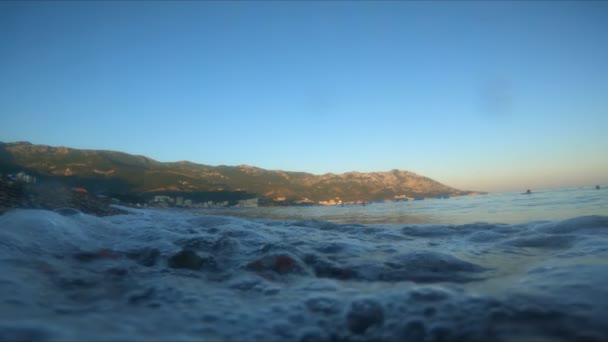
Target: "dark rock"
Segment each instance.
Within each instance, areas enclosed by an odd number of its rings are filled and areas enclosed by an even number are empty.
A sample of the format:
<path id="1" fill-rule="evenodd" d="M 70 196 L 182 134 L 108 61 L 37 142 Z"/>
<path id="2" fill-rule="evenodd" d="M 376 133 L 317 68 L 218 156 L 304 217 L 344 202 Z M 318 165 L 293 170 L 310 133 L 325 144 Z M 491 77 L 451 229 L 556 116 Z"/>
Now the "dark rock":
<path id="1" fill-rule="evenodd" d="M 137 263 L 143 266 L 150 267 L 155 265 L 160 255 L 160 251 L 155 248 L 142 248 L 142 249 L 131 251 L 126 254 L 130 259 L 134 259 Z"/>
<path id="2" fill-rule="evenodd" d="M 74 259 L 75 259 L 82 262 L 90 262 L 96 259 L 97 257 L 96 253 L 90 252 L 78 252 L 73 255 Z"/>
<path id="3" fill-rule="evenodd" d="M 478 265 L 458 259 L 448 254 L 434 252 L 420 251 L 398 255 L 385 263 L 386 267 L 378 273 L 379 280 L 386 281 L 399 281 L 432 282 L 444 281 L 455 282 L 468 282 L 478 280 L 481 278 L 472 276 L 473 273 L 477 273 L 485 271 L 486 269 Z"/>
<path id="4" fill-rule="evenodd" d="M 446 327 L 442 326 L 438 326 L 431 328 L 429 332 L 430 338 L 433 341 L 454 341 L 452 340 L 463 341 L 467 339 L 458 339 L 454 338 L 452 331 L 452 330 Z"/>
<path id="5" fill-rule="evenodd" d="M 356 271 L 351 268 L 344 266 L 339 266 L 331 262 L 317 257 L 311 254 L 305 256 L 305 262 L 312 267 L 314 271 L 316 276 L 320 278 L 326 278 L 344 280 L 352 279 L 357 277 Z"/>
<path id="6" fill-rule="evenodd" d="M 250 263 L 246 267 L 247 269 L 258 273 L 265 274 L 269 271 L 282 275 L 292 273 L 303 273 L 304 270 L 297 258 L 286 253 L 282 253 L 280 254 L 276 254 L 266 255 Z"/>
<path id="7" fill-rule="evenodd" d="M 416 319 L 415 321 L 411 321 L 406 324 L 403 330 L 403 341 L 420 342 L 425 340 L 427 333 L 425 323 Z"/>
<path id="8" fill-rule="evenodd" d="M 205 266 L 217 267 L 217 265 L 214 259 L 210 257 L 203 258 L 193 251 L 189 250 L 182 250 L 169 258 L 168 263 L 169 267 L 174 268 L 184 268 L 194 270 L 198 270 Z"/>
<path id="9" fill-rule="evenodd" d="M 382 306 L 377 302 L 371 299 L 360 299 L 352 302 L 348 313 L 346 317 L 348 327 L 350 331 L 356 334 L 364 334 L 371 326 L 381 326 L 384 322 L 384 314 Z"/>
<path id="10" fill-rule="evenodd" d="M 356 278 L 356 273 L 354 270 L 333 265 L 329 263 L 324 264 L 317 264 L 314 268 L 316 276 L 322 278 L 328 278 L 342 280 L 346 280 Z"/>
<path id="11" fill-rule="evenodd" d="M 437 310 L 435 307 L 428 307 L 424 309 L 423 314 L 424 316 L 428 317 L 432 317 L 436 314 Z"/>

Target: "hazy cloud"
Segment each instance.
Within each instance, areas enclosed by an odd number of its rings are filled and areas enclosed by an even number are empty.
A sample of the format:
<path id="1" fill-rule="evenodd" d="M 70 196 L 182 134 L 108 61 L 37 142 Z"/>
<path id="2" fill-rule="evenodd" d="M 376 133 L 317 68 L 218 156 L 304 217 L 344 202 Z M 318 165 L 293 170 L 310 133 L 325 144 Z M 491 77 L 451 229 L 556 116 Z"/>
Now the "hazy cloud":
<path id="1" fill-rule="evenodd" d="M 503 77 L 493 77 L 482 81 L 478 89 L 479 105 L 479 109 L 481 116 L 492 118 L 503 118 L 511 115 L 513 104 L 513 89 L 511 81 L 507 78 Z"/>

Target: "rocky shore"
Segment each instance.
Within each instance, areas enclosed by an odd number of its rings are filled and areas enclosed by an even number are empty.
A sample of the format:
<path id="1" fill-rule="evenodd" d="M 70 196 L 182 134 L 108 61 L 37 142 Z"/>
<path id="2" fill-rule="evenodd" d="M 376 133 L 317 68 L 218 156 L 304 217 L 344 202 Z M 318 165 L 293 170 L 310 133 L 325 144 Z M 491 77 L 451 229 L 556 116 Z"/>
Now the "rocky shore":
<path id="1" fill-rule="evenodd" d="M 125 212 L 110 206 L 110 199 L 99 198 L 81 189 L 70 188 L 60 183 L 46 183 L 42 184 L 18 182 L 5 179 L 0 179 L 0 215 L 12 209 L 18 208 L 27 209 L 45 209 L 52 210 L 64 208 L 73 208 L 85 213 L 97 216 L 107 216 L 111 215 L 124 214 Z"/>

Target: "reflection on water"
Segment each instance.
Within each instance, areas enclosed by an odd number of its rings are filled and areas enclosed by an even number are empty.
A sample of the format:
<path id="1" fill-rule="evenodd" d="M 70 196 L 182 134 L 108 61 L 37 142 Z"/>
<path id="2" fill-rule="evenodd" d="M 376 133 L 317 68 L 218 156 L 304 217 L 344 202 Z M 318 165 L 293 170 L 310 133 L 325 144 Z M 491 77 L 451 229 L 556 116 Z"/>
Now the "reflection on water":
<path id="1" fill-rule="evenodd" d="M 530 194 L 512 193 L 491 194 L 478 196 L 456 197 L 445 199 L 428 199 L 421 201 L 373 203 L 366 206 L 356 205 L 346 206 L 280 207 L 221 209 L 202 210 L 202 212 L 257 218 L 294 219 L 315 219 L 342 223 L 393 224 L 401 223 L 424 224 L 462 224 L 476 222 L 509 223 L 518 223 L 541 220 L 558 220 L 587 215 L 606 215 L 608 211 L 608 189 L 602 186 L 599 190 L 592 187 L 534 191 Z"/>

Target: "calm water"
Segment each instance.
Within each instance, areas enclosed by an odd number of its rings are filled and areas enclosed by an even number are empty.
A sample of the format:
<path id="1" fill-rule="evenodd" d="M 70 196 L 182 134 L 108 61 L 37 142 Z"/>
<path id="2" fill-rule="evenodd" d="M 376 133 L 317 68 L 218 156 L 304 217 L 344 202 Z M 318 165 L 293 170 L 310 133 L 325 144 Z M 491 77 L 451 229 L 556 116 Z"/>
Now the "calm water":
<path id="1" fill-rule="evenodd" d="M 504 193 L 475 196 L 457 197 L 446 199 L 429 199 L 418 201 L 383 203 L 376 203 L 365 206 L 357 205 L 349 206 L 281 207 L 252 208 L 224 210 L 206 210 L 202 212 L 248 217 L 286 219 L 315 219 L 343 223 L 364 223 L 369 224 L 392 223 L 463 224 L 477 222 L 502 223 L 520 223 L 543 220 L 558 220 L 587 215 L 608 215 L 608 187 L 604 186 L 598 190 L 593 187 L 537 191 L 530 194 L 514 193 Z"/>

